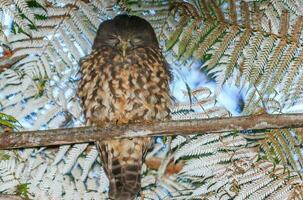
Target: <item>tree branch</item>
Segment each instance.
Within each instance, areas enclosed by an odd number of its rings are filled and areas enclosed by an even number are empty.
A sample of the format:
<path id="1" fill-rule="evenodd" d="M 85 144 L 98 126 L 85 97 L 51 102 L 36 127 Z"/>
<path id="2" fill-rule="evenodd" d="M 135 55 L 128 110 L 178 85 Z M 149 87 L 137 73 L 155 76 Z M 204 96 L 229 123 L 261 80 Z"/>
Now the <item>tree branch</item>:
<path id="1" fill-rule="evenodd" d="M 4 71 L 9 68 L 10 68 L 16 63 L 26 57 L 26 55 L 22 55 L 24 56 L 19 56 L 11 58 L 5 57 L 0 57 L 0 73 Z"/>
<path id="2" fill-rule="evenodd" d="M 254 130 L 267 129 L 290 128 L 303 127 L 303 114 L 293 114 L 271 115 L 263 114 L 261 115 L 226 118 L 217 118 L 197 120 L 169 121 L 161 122 L 157 122 L 150 124 L 142 123 L 130 124 L 123 126 L 113 126 L 104 128 L 92 127 L 85 127 L 66 129 L 59 129 L 40 131 L 31 131 L 8 133 L 4 133 L 0 134 L 0 149 L 8 149 L 29 147 L 48 146 L 68 144 L 100 141 L 107 138 L 120 137 L 134 137 L 180 135 L 189 135 L 197 133 L 219 133 L 231 131 Z"/>
<path id="3" fill-rule="evenodd" d="M 0 194 L 0 199 L 3 200 L 23 200 L 20 196 L 16 195 L 10 195 Z"/>

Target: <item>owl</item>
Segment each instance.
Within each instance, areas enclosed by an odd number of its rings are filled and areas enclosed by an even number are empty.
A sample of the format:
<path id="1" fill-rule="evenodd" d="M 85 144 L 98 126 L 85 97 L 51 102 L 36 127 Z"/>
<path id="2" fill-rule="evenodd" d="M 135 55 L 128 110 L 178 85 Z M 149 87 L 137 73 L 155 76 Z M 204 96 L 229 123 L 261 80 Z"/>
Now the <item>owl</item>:
<path id="1" fill-rule="evenodd" d="M 111 20 L 104 21 L 100 25 L 90 54 L 80 61 L 80 66 L 81 80 L 79 84 L 78 94 L 82 101 L 86 121 L 86 125 L 104 127 L 113 124 L 124 124 L 140 122 L 143 123 L 151 123 L 156 121 L 169 119 L 170 113 L 170 103 L 169 86 L 170 76 L 168 67 L 162 54 L 154 31 L 151 25 L 145 20 L 137 16 L 119 15 Z M 110 182 L 109 195 L 110 199 L 133 199 L 140 190 L 141 186 L 141 170 L 143 161 L 145 154 L 152 144 L 152 138 L 135 138 L 119 139 L 111 138 L 106 140 L 97 142 L 101 155 L 102 164 Z"/>

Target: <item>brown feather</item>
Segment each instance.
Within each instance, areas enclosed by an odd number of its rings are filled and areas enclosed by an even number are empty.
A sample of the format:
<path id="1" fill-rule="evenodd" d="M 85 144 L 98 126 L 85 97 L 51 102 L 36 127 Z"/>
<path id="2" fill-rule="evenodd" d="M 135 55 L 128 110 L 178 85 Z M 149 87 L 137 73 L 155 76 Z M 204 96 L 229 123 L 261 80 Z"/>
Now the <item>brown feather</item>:
<path id="1" fill-rule="evenodd" d="M 105 126 L 111 123 L 116 123 L 121 124 L 146 121 L 164 120 L 169 118 L 169 106 L 170 98 L 168 92 L 168 87 L 169 78 L 165 69 L 162 55 L 159 50 L 141 48 L 136 50 L 134 53 L 124 58 L 107 48 L 103 48 L 99 51 L 95 51 L 81 63 L 81 72 L 83 76 L 80 84 L 78 93 L 84 105 L 84 110 L 88 125 Z M 151 145 L 151 138 L 136 138 L 134 139 L 107 140 L 99 144 L 102 155 L 102 161 L 110 182 L 110 197 L 114 199 L 132 199 L 136 193 L 140 190 L 140 178 L 143 155 Z M 113 58 L 110 63 L 111 56 Z"/>
<path id="2" fill-rule="evenodd" d="M 129 16 L 121 15 L 111 20 L 107 21 L 101 24 L 94 42 L 93 51 L 85 58 L 80 62 L 80 70 L 82 78 L 79 84 L 78 94 L 82 101 L 87 125 L 93 125 L 103 127 L 112 124 L 124 124 L 138 122 L 150 122 L 168 119 L 170 112 L 169 108 L 170 104 L 169 87 L 169 74 L 165 60 L 160 50 L 154 33 L 149 23 L 140 18 Z M 99 141 L 97 144 L 101 152 L 102 163 L 110 182 L 109 196 L 113 199 L 133 199 L 139 191 L 141 187 L 141 168 L 145 154 L 152 144 L 152 138 L 134 138 L 132 139 L 111 139 L 103 141 Z M 139 37 L 135 34 L 145 37 L 143 42 L 138 43 L 139 46 L 128 51 L 126 55 L 121 54 L 116 44 L 117 38 L 124 37 L 131 37 L 125 39 L 130 40 L 134 37 Z M 118 36 L 115 38 L 111 38 L 113 34 Z"/>

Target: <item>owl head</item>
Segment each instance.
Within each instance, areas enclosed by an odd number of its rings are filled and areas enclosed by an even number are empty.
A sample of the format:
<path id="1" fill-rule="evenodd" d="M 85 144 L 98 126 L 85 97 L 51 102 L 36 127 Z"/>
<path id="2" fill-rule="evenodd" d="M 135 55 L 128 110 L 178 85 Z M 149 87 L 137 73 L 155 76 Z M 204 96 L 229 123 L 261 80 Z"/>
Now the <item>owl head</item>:
<path id="1" fill-rule="evenodd" d="M 149 22 L 142 18 L 136 16 L 132 16 L 123 14 L 124 15 L 118 15 L 114 18 L 112 20 L 108 20 L 101 23 L 97 32 L 97 35 L 94 41 L 93 49 L 98 49 L 104 46 L 106 46 L 113 49 L 120 53 L 124 56 L 128 54 L 132 51 L 138 48 L 142 47 L 146 48 L 147 47 L 159 47 L 155 32 Z"/>

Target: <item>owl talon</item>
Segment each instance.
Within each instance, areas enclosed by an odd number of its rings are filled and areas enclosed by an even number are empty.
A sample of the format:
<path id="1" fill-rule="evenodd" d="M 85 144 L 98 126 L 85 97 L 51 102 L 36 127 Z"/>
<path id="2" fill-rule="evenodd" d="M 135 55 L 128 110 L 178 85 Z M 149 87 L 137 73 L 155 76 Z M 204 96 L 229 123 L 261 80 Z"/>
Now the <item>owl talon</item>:
<path id="1" fill-rule="evenodd" d="M 116 121 L 116 125 L 125 125 L 130 123 L 129 120 L 125 119 L 117 119 Z"/>
<path id="2" fill-rule="evenodd" d="M 142 122 L 146 125 L 151 125 L 155 123 L 155 121 L 150 120 L 146 120 Z"/>
<path id="3" fill-rule="evenodd" d="M 5 133 L 9 133 L 13 132 L 13 129 L 9 127 L 5 127 L 4 130 Z"/>

